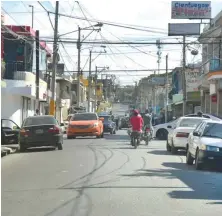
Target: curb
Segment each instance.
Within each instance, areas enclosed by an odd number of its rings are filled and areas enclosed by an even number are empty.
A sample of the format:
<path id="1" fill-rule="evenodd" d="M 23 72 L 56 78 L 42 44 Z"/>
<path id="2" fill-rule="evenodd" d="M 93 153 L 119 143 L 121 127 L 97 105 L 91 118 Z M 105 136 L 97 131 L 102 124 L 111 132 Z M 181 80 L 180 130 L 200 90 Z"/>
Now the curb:
<path id="1" fill-rule="evenodd" d="M 1 146 L 1 157 L 8 156 L 6 155 L 12 154 L 17 152 L 19 148 L 18 146 L 11 146 L 13 147 L 9 146 L 10 147 Z"/>

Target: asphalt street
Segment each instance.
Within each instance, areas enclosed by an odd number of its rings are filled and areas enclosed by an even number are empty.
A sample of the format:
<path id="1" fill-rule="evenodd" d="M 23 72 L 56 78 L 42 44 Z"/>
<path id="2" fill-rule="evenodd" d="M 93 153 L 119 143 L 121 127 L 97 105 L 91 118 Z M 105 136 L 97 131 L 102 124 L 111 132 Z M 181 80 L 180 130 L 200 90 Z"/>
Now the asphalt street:
<path id="1" fill-rule="evenodd" d="M 142 145 L 137 149 L 133 149 L 129 144 L 129 139 L 125 130 L 123 130 L 114 135 L 107 134 L 103 139 L 86 139 L 64 140 L 64 151 L 42 150 L 32 150 L 25 153 L 18 153 L 2 158 L 2 216 L 115 216 L 136 216 L 210 216 L 222 216 L 222 173 L 214 171 L 197 171 L 192 167 L 187 167 L 185 163 L 185 156 L 181 153 L 174 156 L 166 152 L 165 147 L 165 142 L 161 141 L 152 141 L 149 146 Z"/>

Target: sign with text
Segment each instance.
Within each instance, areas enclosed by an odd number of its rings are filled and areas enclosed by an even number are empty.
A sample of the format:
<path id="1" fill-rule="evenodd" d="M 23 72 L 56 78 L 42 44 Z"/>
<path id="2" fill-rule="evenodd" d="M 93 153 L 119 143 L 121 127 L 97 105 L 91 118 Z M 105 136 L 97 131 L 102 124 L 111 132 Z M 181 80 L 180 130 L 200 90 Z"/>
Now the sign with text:
<path id="1" fill-rule="evenodd" d="M 211 2 L 209 1 L 172 1 L 171 18 L 174 19 L 211 19 Z"/>
<path id="2" fill-rule="evenodd" d="M 198 23 L 169 23 L 168 26 L 168 36 L 182 36 L 186 35 L 184 36 L 193 35 L 200 35 L 200 24 Z"/>
<path id="3" fill-rule="evenodd" d="M 200 75 L 200 70 L 198 69 L 187 69 L 186 72 L 186 90 L 187 92 L 191 92 L 198 91 L 198 78 Z"/>

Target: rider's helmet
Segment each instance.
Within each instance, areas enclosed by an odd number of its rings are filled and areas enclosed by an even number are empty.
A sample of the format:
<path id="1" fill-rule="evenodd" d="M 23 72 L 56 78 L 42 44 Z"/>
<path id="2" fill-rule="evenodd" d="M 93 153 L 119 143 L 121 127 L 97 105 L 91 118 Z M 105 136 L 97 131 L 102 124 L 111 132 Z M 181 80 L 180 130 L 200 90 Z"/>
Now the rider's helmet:
<path id="1" fill-rule="evenodd" d="M 148 114 L 149 112 L 149 110 L 147 108 L 145 111 L 145 114 Z"/>
<path id="2" fill-rule="evenodd" d="M 200 111 L 197 112 L 198 117 L 203 117 L 203 113 Z"/>

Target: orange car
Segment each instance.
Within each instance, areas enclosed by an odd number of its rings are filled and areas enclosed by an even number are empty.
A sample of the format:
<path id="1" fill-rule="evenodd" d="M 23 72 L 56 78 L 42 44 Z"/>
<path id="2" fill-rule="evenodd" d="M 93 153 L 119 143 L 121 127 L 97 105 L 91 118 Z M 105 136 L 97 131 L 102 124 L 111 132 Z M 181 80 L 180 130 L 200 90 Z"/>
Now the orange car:
<path id="1" fill-rule="evenodd" d="M 73 115 L 73 116 L 70 120 L 67 130 L 67 138 L 69 139 L 73 139 L 77 137 L 78 136 L 84 137 L 85 136 L 95 136 L 98 138 L 103 138 L 103 118 L 99 118 L 96 113 L 77 113 Z"/>

